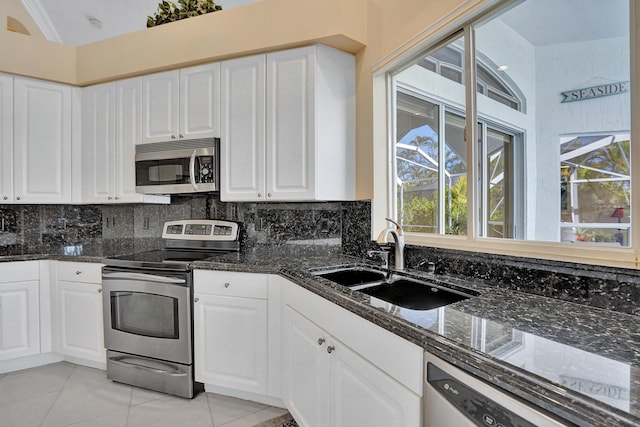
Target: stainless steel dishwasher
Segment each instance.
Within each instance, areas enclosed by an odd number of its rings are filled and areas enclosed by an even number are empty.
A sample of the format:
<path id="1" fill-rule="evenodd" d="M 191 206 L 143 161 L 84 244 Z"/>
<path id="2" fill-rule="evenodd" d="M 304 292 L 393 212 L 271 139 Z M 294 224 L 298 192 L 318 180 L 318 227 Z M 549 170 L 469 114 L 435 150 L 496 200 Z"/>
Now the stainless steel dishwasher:
<path id="1" fill-rule="evenodd" d="M 547 427 L 570 426 L 575 424 L 562 421 L 548 415 L 541 410 L 506 394 L 435 356 L 429 353 L 425 353 L 425 364 L 424 417 L 424 427 L 431 427 L 455 426 L 459 427 L 476 426 L 499 427 Z"/>

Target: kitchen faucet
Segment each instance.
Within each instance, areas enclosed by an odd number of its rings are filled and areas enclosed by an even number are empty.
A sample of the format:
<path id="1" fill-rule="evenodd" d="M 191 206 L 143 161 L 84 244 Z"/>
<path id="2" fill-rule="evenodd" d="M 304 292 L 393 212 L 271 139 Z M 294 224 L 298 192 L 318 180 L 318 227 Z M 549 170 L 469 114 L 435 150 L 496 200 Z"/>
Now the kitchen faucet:
<path id="1" fill-rule="evenodd" d="M 399 271 L 404 270 L 404 233 L 402 227 L 395 221 L 389 218 L 384 218 L 396 226 L 390 226 L 384 229 L 379 235 L 377 239 L 377 243 L 382 244 L 388 243 L 388 236 L 390 233 L 394 240 L 395 245 L 394 260 L 394 269 Z"/>

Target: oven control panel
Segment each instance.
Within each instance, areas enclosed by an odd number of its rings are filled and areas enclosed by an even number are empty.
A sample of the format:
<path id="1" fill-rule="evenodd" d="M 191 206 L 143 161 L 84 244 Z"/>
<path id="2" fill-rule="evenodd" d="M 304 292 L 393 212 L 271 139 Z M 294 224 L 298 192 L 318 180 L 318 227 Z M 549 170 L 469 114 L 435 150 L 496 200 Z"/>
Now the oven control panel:
<path id="1" fill-rule="evenodd" d="M 220 220 L 207 220 L 200 219 L 196 220 L 181 220 L 165 222 L 162 236 L 164 239 L 185 240 L 198 240 L 221 241 L 234 241 L 238 239 L 238 223 L 232 221 Z"/>

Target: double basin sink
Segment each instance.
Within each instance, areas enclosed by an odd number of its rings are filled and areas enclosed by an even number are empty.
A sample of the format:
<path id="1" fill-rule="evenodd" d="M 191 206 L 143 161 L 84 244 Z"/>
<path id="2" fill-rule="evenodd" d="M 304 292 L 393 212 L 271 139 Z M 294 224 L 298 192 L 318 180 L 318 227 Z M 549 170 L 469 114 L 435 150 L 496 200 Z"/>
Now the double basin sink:
<path id="1" fill-rule="evenodd" d="M 474 295 L 447 288 L 428 280 L 423 280 L 403 275 L 391 270 L 382 270 L 361 266 L 354 267 L 339 267 L 310 271 L 314 275 L 342 285 L 397 306 L 413 310 L 429 310 L 467 299 Z"/>

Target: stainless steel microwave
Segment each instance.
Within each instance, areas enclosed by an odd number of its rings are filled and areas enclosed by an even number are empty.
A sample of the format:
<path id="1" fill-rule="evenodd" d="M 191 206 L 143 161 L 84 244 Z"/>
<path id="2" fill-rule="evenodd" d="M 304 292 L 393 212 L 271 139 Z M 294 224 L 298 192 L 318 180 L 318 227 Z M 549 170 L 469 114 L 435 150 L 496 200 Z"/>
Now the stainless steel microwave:
<path id="1" fill-rule="evenodd" d="M 137 145 L 135 159 L 136 181 L 136 192 L 146 194 L 180 194 L 219 191 L 219 152 L 220 140 L 216 138 L 186 140 Z"/>

